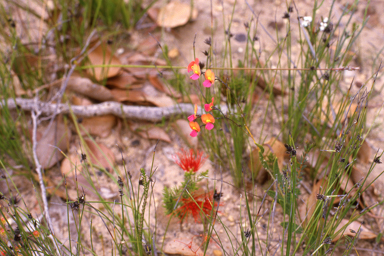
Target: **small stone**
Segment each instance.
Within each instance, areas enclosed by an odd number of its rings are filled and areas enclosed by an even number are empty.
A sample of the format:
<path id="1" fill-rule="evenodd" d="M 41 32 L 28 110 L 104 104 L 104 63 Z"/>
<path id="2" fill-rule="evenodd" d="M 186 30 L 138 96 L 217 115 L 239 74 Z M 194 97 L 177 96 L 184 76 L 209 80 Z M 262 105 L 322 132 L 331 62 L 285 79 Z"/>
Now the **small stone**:
<path id="1" fill-rule="evenodd" d="M 120 55 L 124 53 L 124 49 L 122 48 L 120 48 L 116 50 L 116 54 L 119 55 Z"/>
<path id="2" fill-rule="evenodd" d="M 238 50 L 239 53 L 242 53 L 243 52 L 243 48 L 239 47 Z"/>
<path id="3" fill-rule="evenodd" d="M 221 251 L 216 249 L 217 250 L 213 250 L 213 255 L 216 256 L 222 256 L 223 255 Z"/>
<path id="4" fill-rule="evenodd" d="M 229 214 L 228 219 L 230 222 L 234 222 L 234 219 L 232 215 L 230 215 Z"/>
<path id="5" fill-rule="evenodd" d="M 179 56 L 179 50 L 176 48 L 171 49 L 168 53 L 168 57 L 171 59 L 173 59 Z"/>
<path id="6" fill-rule="evenodd" d="M 247 35 L 243 33 L 239 33 L 235 35 L 234 39 L 239 42 L 245 42 L 247 39 Z"/>

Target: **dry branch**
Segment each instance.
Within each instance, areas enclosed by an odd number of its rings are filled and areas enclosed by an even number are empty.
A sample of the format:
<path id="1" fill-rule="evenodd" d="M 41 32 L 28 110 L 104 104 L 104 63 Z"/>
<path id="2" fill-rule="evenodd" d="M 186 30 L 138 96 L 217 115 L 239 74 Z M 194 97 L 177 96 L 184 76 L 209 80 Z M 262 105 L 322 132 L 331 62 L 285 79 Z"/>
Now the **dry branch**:
<path id="1" fill-rule="evenodd" d="M 58 109 L 58 114 L 68 114 L 71 110 L 76 116 L 89 117 L 100 116 L 110 114 L 123 118 L 155 122 L 161 121 L 164 118 L 168 119 L 173 116 L 182 114 L 189 115 L 194 114 L 194 108 L 192 104 L 180 104 L 168 107 L 157 107 L 135 106 L 129 106 L 115 102 L 106 102 L 89 106 L 75 106 L 68 104 L 61 103 L 61 104 L 41 102 L 42 101 L 37 102 L 32 99 L 15 98 L 17 99 L 9 99 L 6 101 L 0 101 L 0 107 L 6 106 L 10 109 L 15 109 L 19 107 L 23 110 L 31 111 L 36 108 L 36 104 L 42 115 L 50 115 L 56 113 L 56 109 Z M 224 114 L 227 113 L 227 106 L 221 106 L 221 110 Z M 202 113 L 200 107 L 198 110 L 198 114 Z"/>

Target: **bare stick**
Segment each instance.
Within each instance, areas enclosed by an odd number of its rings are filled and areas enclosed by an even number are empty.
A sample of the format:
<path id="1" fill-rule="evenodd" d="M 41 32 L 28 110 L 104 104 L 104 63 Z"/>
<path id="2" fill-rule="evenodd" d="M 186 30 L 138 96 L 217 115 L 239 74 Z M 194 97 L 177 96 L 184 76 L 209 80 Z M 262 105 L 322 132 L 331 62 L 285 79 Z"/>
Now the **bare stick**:
<path id="1" fill-rule="evenodd" d="M 17 98 L 15 99 L 9 99 L 6 101 L 0 101 L 0 108 L 5 106 L 10 109 L 14 109 L 19 107 L 24 110 L 31 111 L 36 111 L 36 108 L 39 109 L 38 115 L 67 114 L 72 111 L 76 116 L 89 117 L 100 116 L 110 114 L 124 118 L 149 121 L 154 122 L 158 122 L 165 118 L 169 118 L 178 115 L 190 115 L 194 113 L 194 106 L 191 104 L 179 104 L 174 106 L 164 107 L 129 106 L 116 102 L 106 102 L 89 106 L 72 106 L 69 104 L 62 104 L 41 102 L 30 99 Z M 220 106 L 222 113 L 227 113 L 227 108 L 224 104 Z M 56 108 L 58 105 L 58 110 L 56 113 Z"/>
<path id="2" fill-rule="evenodd" d="M 48 209 L 48 205 L 46 193 L 46 189 L 44 183 L 41 169 L 41 165 L 38 159 L 36 151 L 37 143 L 36 135 L 37 133 L 37 120 L 41 113 L 40 111 L 35 109 L 34 111 L 33 109 L 31 114 L 33 127 L 32 132 L 33 153 L 33 157 L 35 162 L 36 168 L 36 172 L 38 173 L 40 188 L 41 188 L 42 198 L 44 206 L 44 210 L 46 219 L 47 219 L 48 227 L 53 234 L 54 234 L 53 227 L 52 229 L 52 224 L 49 213 Z"/>

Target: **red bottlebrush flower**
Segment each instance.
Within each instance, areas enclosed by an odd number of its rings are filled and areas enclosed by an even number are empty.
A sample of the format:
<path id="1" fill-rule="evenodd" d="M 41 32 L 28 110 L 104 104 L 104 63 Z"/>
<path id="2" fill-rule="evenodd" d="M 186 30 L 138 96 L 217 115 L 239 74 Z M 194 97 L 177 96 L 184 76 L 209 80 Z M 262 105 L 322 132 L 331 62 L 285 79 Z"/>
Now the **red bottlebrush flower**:
<path id="1" fill-rule="evenodd" d="M 200 125 L 196 122 L 190 122 L 189 125 L 192 130 L 192 132 L 190 134 L 191 137 L 196 137 L 198 133 L 199 131 L 200 133 Z"/>
<path id="2" fill-rule="evenodd" d="M 204 107 L 206 112 L 209 112 L 213 109 L 214 97 L 212 97 L 212 102 L 208 104 L 205 104 Z"/>
<path id="3" fill-rule="evenodd" d="M 175 155 L 175 161 L 180 167 L 182 169 L 187 172 L 197 172 L 204 163 L 208 157 L 203 155 L 205 154 L 202 152 L 197 151 L 195 155 L 194 151 L 191 148 L 188 153 L 185 149 L 180 149 L 182 150 L 178 153 L 177 154 L 177 158 Z"/>
<path id="4" fill-rule="evenodd" d="M 204 213 L 205 217 L 210 217 L 211 213 L 215 213 L 215 210 L 218 205 L 218 203 L 213 200 L 213 191 L 208 192 L 210 193 L 204 194 L 192 194 L 193 199 L 191 198 L 183 198 L 180 200 L 182 205 L 176 209 L 176 213 L 181 220 L 183 220 L 189 216 L 193 217 L 196 223 L 201 223 L 200 213 Z"/>
<path id="5" fill-rule="evenodd" d="M 201 73 L 199 62 L 199 60 L 197 57 L 194 62 L 193 60 L 188 66 L 187 69 L 188 73 L 189 72 L 193 71 L 193 75 L 191 77 L 190 75 L 190 79 L 195 80 L 196 80 L 200 77 Z"/>
<path id="6" fill-rule="evenodd" d="M 206 69 L 205 76 L 206 80 L 203 82 L 203 86 L 208 88 L 211 87 L 214 82 L 215 78 L 215 76 L 213 72 L 209 69 L 207 71 Z"/>
<path id="7" fill-rule="evenodd" d="M 214 127 L 213 123 L 215 123 L 215 121 L 214 117 L 210 114 L 203 114 L 201 117 L 202 122 L 205 124 L 206 124 L 206 129 L 209 130 L 213 129 Z"/>
<path id="8" fill-rule="evenodd" d="M 194 114 L 189 116 L 188 118 L 189 122 L 193 122 L 197 117 L 197 104 L 195 104 L 194 109 Z"/>

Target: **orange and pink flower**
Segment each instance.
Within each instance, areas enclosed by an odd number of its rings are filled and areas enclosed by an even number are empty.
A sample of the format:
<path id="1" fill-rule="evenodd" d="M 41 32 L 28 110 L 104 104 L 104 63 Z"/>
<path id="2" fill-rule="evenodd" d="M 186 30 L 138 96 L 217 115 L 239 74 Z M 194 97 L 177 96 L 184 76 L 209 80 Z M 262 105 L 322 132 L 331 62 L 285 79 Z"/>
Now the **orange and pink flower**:
<path id="1" fill-rule="evenodd" d="M 193 122 L 197 117 L 197 106 L 195 103 L 194 110 L 194 114 L 189 116 L 188 118 L 189 122 Z"/>
<path id="2" fill-rule="evenodd" d="M 189 77 L 191 78 L 189 79 L 196 80 L 200 77 L 201 73 L 201 72 L 199 64 L 199 60 L 197 57 L 194 62 L 193 60 L 188 66 L 187 71 L 189 72 L 193 71 L 193 74 Z"/>
<path id="3" fill-rule="evenodd" d="M 212 102 L 208 104 L 205 104 L 204 107 L 206 112 L 208 112 L 212 111 L 213 107 L 214 99 L 214 97 L 212 97 Z"/>
<path id="4" fill-rule="evenodd" d="M 207 71 L 206 69 L 205 76 L 206 80 L 203 82 L 203 86 L 208 88 L 211 87 L 214 82 L 215 78 L 215 76 L 213 72 L 209 69 Z"/>
<path id="5" fill-rule="evenodd" d="M 210 114 L 203 114 L 201 117 L 202 122 L 206 125 L 207 126 L 205 126 L 207 130 L 210 130 L 214 128 L 213 122 L 214 124 L 215 122 L 215 121 L 214 117 Z"/>
<path id="6" fill-rule="evenodd" d="M 199 134 L 197 133 L 200 132 L 200 127 L 198 123 L 196 122 L 189 122 L 189 125 L 192 130 L 190 134 L 191 137 L 195 137 Z"/>

